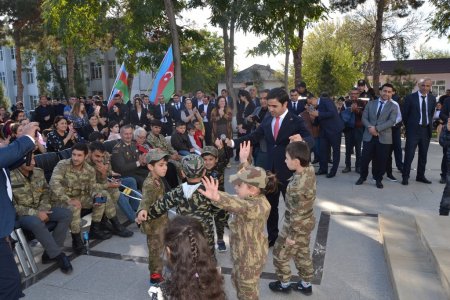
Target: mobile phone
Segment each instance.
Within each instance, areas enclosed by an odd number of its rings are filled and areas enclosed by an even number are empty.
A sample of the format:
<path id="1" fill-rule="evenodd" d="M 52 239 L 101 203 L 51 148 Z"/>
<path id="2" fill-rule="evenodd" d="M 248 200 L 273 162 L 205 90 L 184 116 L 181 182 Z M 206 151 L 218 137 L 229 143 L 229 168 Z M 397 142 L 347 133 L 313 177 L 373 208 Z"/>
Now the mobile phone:
<path id="1" fill-rule="evenodd" d="M 99 204 L 107 203 L 106 202 L 107 198 L 102 196 L 100 197 L 94 197 L 94 203 Z"/>

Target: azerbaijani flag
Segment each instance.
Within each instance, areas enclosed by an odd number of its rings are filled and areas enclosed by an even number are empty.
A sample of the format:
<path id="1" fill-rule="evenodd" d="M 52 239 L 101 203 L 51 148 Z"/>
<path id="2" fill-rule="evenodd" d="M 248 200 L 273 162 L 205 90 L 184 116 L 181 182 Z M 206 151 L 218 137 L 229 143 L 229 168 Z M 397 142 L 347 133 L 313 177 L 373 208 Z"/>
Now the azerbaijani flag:
<path id="1" fill-rule="evenodd" d="M 120 94 L 123 100 L 123 103 L 127 103 L 131 97 L 129 97 L 128 82 L 127 80 L 128 74 L 126 70 L 123 62 L 122 64 L 116 78 L 110 95 L 108 101 L 108 108 L 111 108 L 114 104 L 112 100 L 113 99 L 115 94 Z"/>
<path id="2" fill-rule="evenodd" d="M 170 46 L 161 64 L 159 69 L 153 82 L 152 89 L 151 93 L 149 98 L 152 103 L 156 103 L 158 96 L 163 95 L 166 102 L 169 100 L 174 92 L 174 66 L 173 57 L 172 46 Z"/>

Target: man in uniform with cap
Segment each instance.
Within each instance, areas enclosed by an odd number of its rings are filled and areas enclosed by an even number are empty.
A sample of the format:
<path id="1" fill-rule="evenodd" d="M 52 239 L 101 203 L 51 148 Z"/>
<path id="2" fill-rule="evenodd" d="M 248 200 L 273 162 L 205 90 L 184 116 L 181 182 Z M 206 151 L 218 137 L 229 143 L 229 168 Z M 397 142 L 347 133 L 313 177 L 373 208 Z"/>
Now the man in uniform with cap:
<path id="1" fill-rule="evenodd" d="M 364 99 L 362 100 L 368 101 L 373 100 L 371 95 L 366 91 L 366 81 L 363 79 L 359 79 L 357 83 L 357 88 L 359 92 L 359 99 Z"/>

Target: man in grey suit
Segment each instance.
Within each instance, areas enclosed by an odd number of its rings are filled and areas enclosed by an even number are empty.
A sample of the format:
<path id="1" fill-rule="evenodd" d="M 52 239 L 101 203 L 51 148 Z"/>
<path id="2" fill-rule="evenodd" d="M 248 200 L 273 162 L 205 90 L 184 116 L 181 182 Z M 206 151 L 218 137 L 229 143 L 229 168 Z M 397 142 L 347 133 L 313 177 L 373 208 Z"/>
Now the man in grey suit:
<path id="1" fill-rule="evenodd" d="M 363 146 L 361 162 L 361 171 L 360 176 L 355 185 L 361 185 L 367 179 L 368 173 L 368 168 L 370 161 L 372 161 L 373 173 L 377 188 L 383 188 L 382 179 L 386 169 L 386 164 L 389 148 L 392 143 L 392 133 L 391 128 L 395 125 L 397 113 L 397 107 L 390 101 L 393 94 L 393 86 L 386 82 L 381 88 L 380 98 L 369 102 L 364 109 L 362 117 L 362 121 L 365 127 L 363 138 Z"/>

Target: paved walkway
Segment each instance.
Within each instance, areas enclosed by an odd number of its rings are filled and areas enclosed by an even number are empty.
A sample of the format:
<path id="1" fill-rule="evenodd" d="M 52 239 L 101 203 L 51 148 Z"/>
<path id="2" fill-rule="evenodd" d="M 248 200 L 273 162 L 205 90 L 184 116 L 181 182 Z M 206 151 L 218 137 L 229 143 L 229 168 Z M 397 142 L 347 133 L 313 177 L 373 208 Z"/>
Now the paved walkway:
<path id="1" fill-rule="evenodd" d="M 437 143 L 432 143 L 429 152 L 426 177 L 434 182 L 430 185 L 415 182 L 415 170 L 411 172 L 410 186 L 403 186 L 398 182 L 383 181 L 385 187 L 381 190 L 377 189 L 373 181 L 369 180 L 361 186 L 354 186 L 359 175 L 354 172 L 342 174 L 340 168 L 336 177 L 331 180 L 319 175 L 315 211 L 317 222 L 312 238 L 311 247 L 314 256 L 315 274 L 313 293 L 308 299 L 393 299 L 393 294 L 380 237 L 377 214 L 407 214 L 416 211 L 428 211 L 438 214 L 438 207 L 444 186 L 439 184 L 442 149 Z M 132 238 L 126 239 L 118 237 L 93 245 L 91 254 L 73 258 L 74 273 L 70 275 L 64 275 L 54 266 L 40 266 L 41 272 L 37 275 L 24 281 L 26 299 L 93 299 L 97 300 L 130 299 L 149 299 L 146 293 L 148 288 L 147 249 L 145 236 L 138 231 L 137 226 L 133 224 L 128 227 L 136 233 Z M 293 291 L 288 295 L 276 295 L 268 289 L 268 283 L 275 278 L 271 250 L 261 280 L 260 289 L 261 299 L 296 299 L 303 297 Z M 225 287 L 229 299 L 236 299 L 235 292 L 230 281 L 231 263 L 228 252 L 216 254 L 225 279 Z M 236 164 L 227 170 L 228 175 L 236 171 Z M 38 255 L 42 250 L 38 245 L 32 249 Z M 394 171 L 394 176 L 401 180 L 401 174 Z M 280 213 L 284 213 L 284 207 L 281 200 Z M 341 167 L 344 162 L 342 150 Z M 69 238 L 65 246 L 70 247 Z M 228 184 L 227 191 L 232 188 Z"/>

